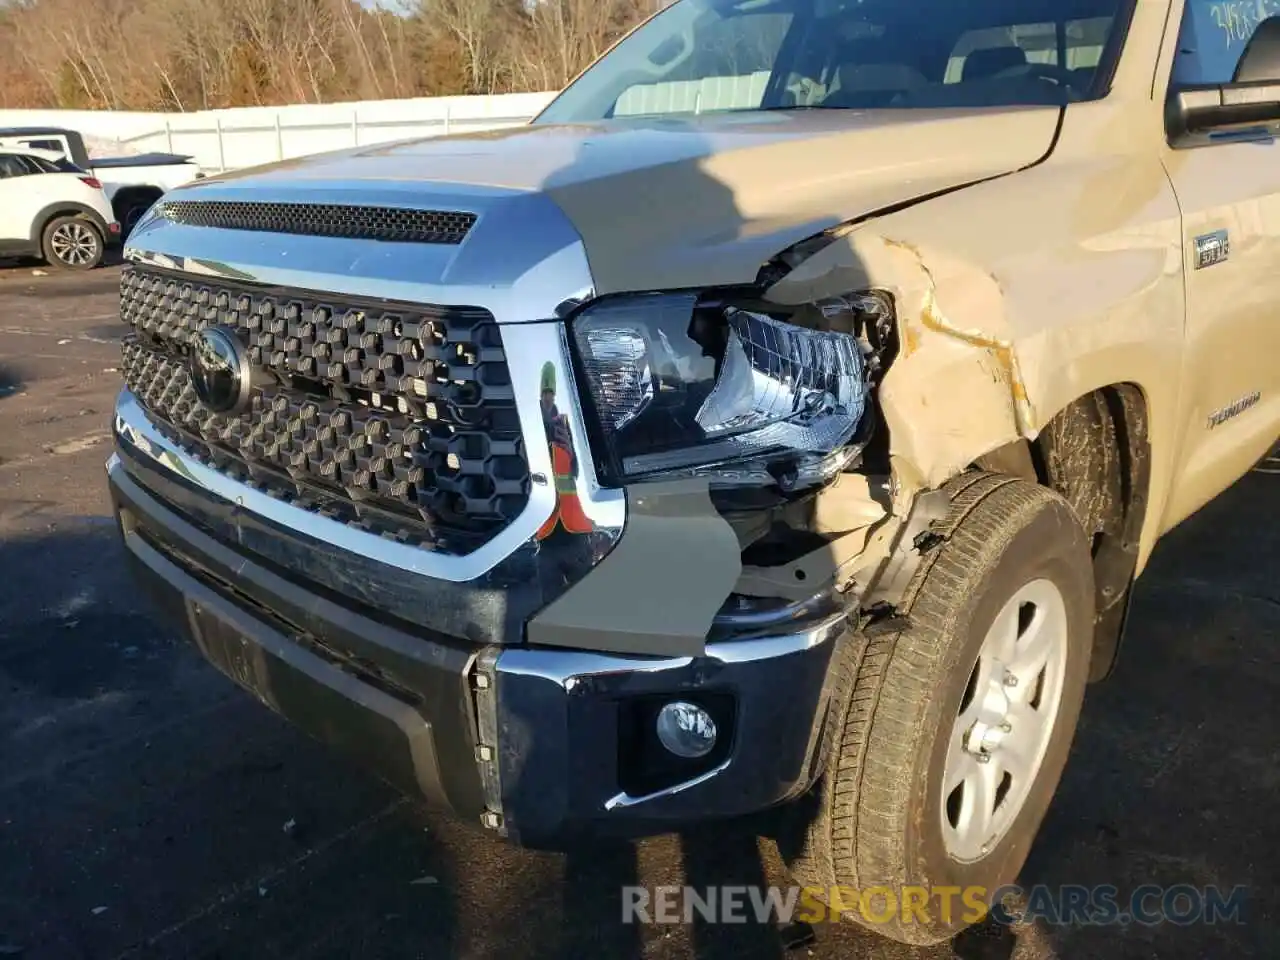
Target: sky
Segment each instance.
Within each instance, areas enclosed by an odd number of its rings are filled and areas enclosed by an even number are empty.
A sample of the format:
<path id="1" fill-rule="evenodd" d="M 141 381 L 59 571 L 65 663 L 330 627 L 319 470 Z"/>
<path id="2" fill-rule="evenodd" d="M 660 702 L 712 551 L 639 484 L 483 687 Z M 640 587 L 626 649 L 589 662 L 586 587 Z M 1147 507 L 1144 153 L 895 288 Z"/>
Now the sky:
<path id="1" fill-rule="evenodd" d="M 357 0 L 361 6 L 371 9 L 381 8 L 395 12 L 403 12 L 413 5 L 413 0 Z"/>

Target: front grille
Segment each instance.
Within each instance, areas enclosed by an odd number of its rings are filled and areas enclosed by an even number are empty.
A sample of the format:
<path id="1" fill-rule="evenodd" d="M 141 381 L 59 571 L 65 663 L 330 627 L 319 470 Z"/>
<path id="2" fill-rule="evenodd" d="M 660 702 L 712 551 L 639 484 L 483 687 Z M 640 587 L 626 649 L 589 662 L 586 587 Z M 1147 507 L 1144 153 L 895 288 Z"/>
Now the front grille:
<path id="1" fill-rule="evenodd" d="M 160 208 L 162 216 L 176 223 L 193 226 L 289 234 L 452 245 L 460 244 L 478 219 L 470 212 L 305 203 L 272 203 L 229 201 L 165 201 Z"/>
<path id="2" fill-rule="evenodd" d="M 170 439 L 200 461 L 241 482 L 310 511 L 393 539 L 452 554 L 469 553 L 491 539 L 522 511 L 529 498 L 529 471 L 500 331 L 490 313 L 479 308 L 427 307 L 221 282 L 130 266 L 121 279 L 121 317 L 133 329 L 124 342 L 122 368 L 126 384 Z M 188 351 L 198 332 L 213 324 L 236 332 L 259 379 L 250 407 L 243 414 L 214 414 L 198 401 L 187 365 Z"/>

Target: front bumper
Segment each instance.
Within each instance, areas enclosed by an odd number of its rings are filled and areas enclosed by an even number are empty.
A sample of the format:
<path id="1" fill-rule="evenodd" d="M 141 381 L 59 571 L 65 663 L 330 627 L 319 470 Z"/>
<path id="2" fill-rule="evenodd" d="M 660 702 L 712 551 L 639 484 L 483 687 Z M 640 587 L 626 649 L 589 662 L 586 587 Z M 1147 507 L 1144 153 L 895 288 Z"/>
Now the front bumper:
<path id="1" fill-rule="evenodd" d="M 707 645 L 705 657 L 649 658 L 521 646 L 475 645 L 430 632 L 409 632 L 330 594 L 302 585 L 259 555 L 251 557 L 209 536 L 178 509 L 141 485 L 117 454 L 107 466 L 118 526 L 141 581 L 214 665 L 305 732 L 357 758 L 406 793 L 528 846 L 556 847 L 581 834 L 644 835 L 702 819 L 754 813 L 799 796 L 817 779 L 820 735 L 828 698 L 828 665 L 844 627 L 834 617 L 776 636 Z M 676 698 L 715 703 L 720 712 L 721 744 L 700 768 L 652 769 L 653 747 L 635 721 L 655 704 Z M 430 604 L 447 603 L 451 584 L 424 581 Z"/>

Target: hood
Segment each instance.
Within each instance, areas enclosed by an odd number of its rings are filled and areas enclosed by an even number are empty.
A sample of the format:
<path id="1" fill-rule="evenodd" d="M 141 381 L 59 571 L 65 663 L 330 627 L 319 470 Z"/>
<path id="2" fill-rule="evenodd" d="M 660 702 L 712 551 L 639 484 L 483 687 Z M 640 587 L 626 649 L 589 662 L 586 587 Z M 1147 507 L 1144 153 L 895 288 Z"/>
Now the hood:
<path id="1" fill-rule="evenodd" d="M 533 125 L 506 130 L 370 146 L 284 162 L 212 180 L 250 187 L 288 184 L 290 194 L 305 193 L 308 182 L 343 183 L 353 195 L 376 184 L 418 185 L 435 199 L 456 192 L 460 209 L 478 189 L 544 194 L 562 210 L 583 240 L 598 294 L 752 282 L 763 264 L 790 245 L 830 227 L 937 192 L 1011 172 L 1042 160 L 1052 148 L 1060 108 L 1014 108 L 740 113 L 682 119 L 635 119 L 595 124 Z"/>

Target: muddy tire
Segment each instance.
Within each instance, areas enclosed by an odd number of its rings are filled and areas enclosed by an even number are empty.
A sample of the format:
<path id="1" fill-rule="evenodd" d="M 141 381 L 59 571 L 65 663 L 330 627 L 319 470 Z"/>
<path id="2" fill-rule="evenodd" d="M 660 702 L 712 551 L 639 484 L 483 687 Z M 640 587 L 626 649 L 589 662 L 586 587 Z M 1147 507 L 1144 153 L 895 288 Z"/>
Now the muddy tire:
<path id="1" fill-rule="evenodd" d="M 970 474 L 951 485 L 952 513 L 941 526 L 945 538 L 930 550 L 907 594 L 910 626 L 896 633 L 848 636 L 835 661 L 823 778 L 810 796 L 790 810 L 778 845 L 799 883 L 824 889 L 845 888 L 831 909 L 886 936 L 906 943 L 933 944 L 953 936 L 981 917 L 958 895 L 944 912 L 937 888 L 985 888 L 987 895 L 1017 878 L 1059 782 L 1075 732 L 1088 675 L 1094 612 L 1094 586 L 1088 541 L 1069 504 L 1057 494 L 1028 482 L 989 474 Z M 908 887 L 918 902 L 930 897 L 920 910 L 903 909 Z"/>
<path id="2" fill-rule="evenodd" d="M 90 270 L 101 264 L 104 255 L 105 245 L 103 236 L 91 221 L 83 217 L 68 215 L 54 218 L 45 227 L 42 234 L 42 253 L 47 263 L 54 267 L 71 270 Z"/>

